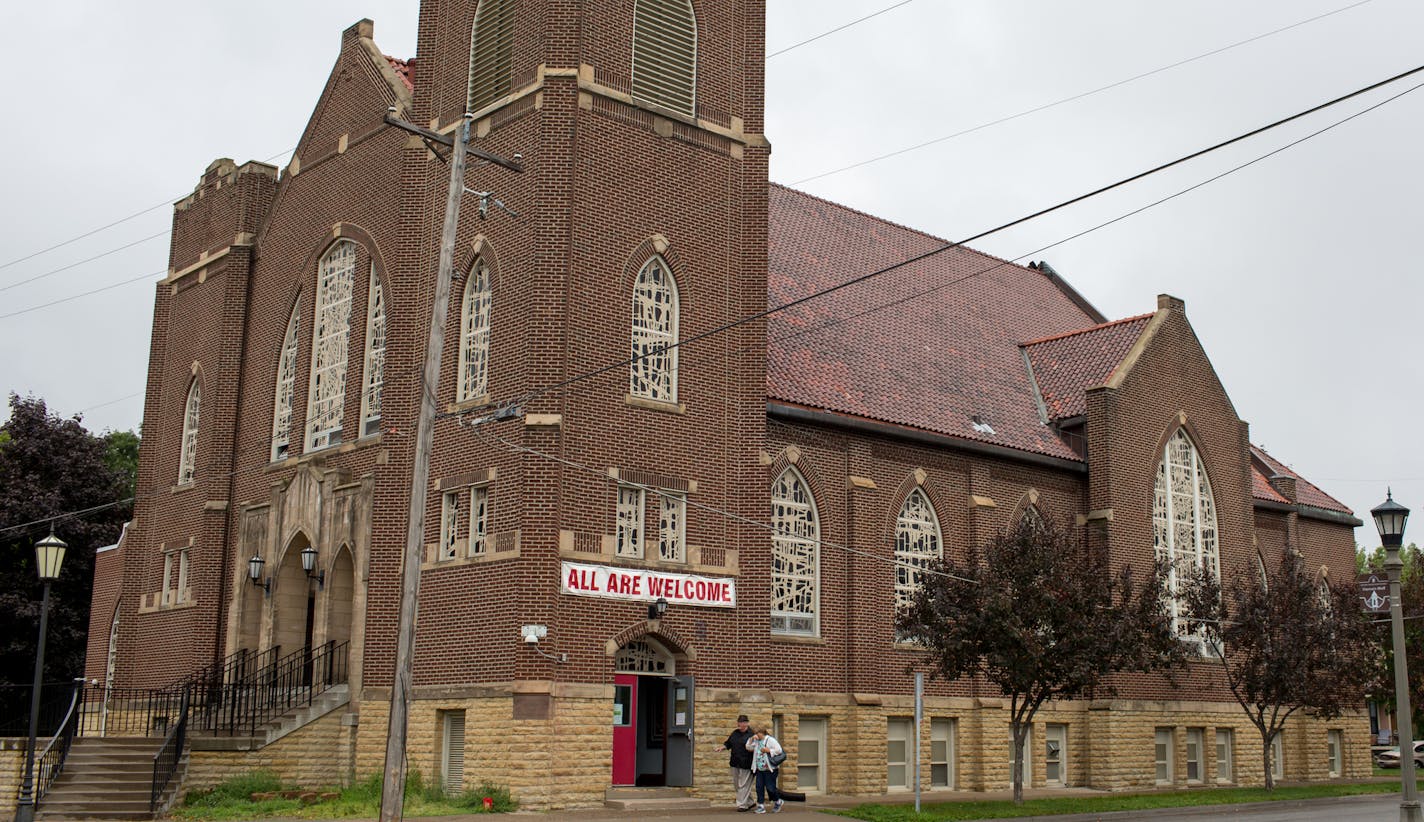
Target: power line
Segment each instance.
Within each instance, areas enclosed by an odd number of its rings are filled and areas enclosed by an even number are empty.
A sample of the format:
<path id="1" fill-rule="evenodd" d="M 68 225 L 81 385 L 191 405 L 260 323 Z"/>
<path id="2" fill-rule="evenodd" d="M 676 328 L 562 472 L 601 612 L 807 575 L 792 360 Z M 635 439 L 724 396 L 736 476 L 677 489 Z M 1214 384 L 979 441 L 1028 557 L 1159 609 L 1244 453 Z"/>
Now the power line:
<path id="1" fill-rule="evenodd" d="M 175 201 L 188 195 L 185 193 L 166 199 L 162 202 L 145 208 L 96 228 L 74 236 L 50 246 L 0 264 L 0 270 L 34 258 L 66 246 L 114 227 L 161 208 L 168 207 Z M 261 162 L 270 162 L 292 152 L 295 148 L 274 154 Z"/>
<path id="2" fill-rule="evenodd" d="M 1353 4 L 1290 24 L 1192 57 L 1159 67 L 1107 85 L 1066 97 L 1003 117 L 851 164 L 795 180 L 790 184 L 795 186 L 869 165 L 966 135 L 1128 84 L 1144 78 L 1206 58 L 1367 4 L 1374 0 L 1359 0 Z"/>
<path id="3" fill-rule="evenodd" d="M 767 55 L 765 59 L 770 59 L 849 28 L 907 4 L 915 0 L 901 0 L 901 1 L 865 16 L 849 22 L 809 38 L 780 49 Z M 1363 0 L 1364 3 L 1371 0 Z"/>
<path id="4" fill-rule="evenodd" d="M 31 283 L 77 267 L 152 240 L 169 235 L 169 231 L 165 230 L 93 256 L 4 286 L 0 286 L 0 292 Z"/>
<path id="5" fill-rule="evenodd" d="M 0 320 L 11 318 L 107 291 L 144 280 L 164 275 L 164 270 L 145 274 L 84 292 L 60 298 L 41 304 L 0 315 Z"/>
<path id="6" fill-rule="evenodd" d="M 1421 65 L 1296 113 L 1090 191 L 960 240 L 946 243 L 898 262 L 740 318 L 660 348 L 655 353 L 661 353 L 718 335 L 741 325 L 758 320 L 884 275 L 945 252 L 1079 203 L 1240 142 L 1405 78 L 1424 71 Z M 520 405 L 569 385 L 630 365 L 647 355 L 636 355 L 554 383 L 544 388 L 529 392 L 514 401 L 512 405 Z M 1415 89 L 1411 88 L 1372 107 L 1368 111 Z M 1352 119 L 1363 111 L 1340 122 Z"/>

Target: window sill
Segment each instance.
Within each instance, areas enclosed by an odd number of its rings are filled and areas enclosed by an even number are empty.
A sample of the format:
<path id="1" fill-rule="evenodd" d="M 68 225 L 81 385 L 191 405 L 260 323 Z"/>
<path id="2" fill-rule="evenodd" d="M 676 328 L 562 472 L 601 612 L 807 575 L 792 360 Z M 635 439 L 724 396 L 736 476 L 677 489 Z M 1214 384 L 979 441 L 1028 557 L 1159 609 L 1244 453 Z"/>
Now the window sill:
<path id="1" fill-rule="evenodd" d="M 264 470 L 269 473 L 304 464 L 333 455 L 345 454 L 381 445 L 383 434 L 379 432 L 353 441 L 344 442 L 305 452 L 299 455 L 289 456 L 279 461 L 270 462 Z"/>
<path id="2" fill-rule="evenodd" d="M 686 414 L 686 405 L 681 403 L 650 399 L 629 394 L 625 396 L 625 405 L 642 409 L 682 415 Z"/>
<path id="3" fill-rule="evenodd" d="M 494 552 L 494 551 L 457 558 L 434 560 L 423 562 L 421 566 L 422 572 L 489 564 L 520 558 L 520 551 L 517 547 L 510 550 Z"/>
<path id="4" fill-rule="evenodd" d="M 197 602 L 189 593 L 185 598 L 173 603 L 159 603 L 160 594 L 153 593 L 144 596 L 138 610 L 138 614 L 150 614 L 191 609 L 197 606 Z"/>
<path id="5" fill-rule="evenodd" d="M 920 643 L 909 641 L 897 640 L 892 643 L 893 650 L 912 652 L 923 654 L 927 653 L 929 649 L 924 645 Z"/>
<path id="6" fill-rule="evenodd" d="M 491 397 L 489 393 L 485 393 L 474 397 L 448 404 L 445 409 L 445 413 L 458 413 L 478 408 L 486 407 L 491 405 Z"/>
<path id="7" fill-rule="evenodd" d="M 196 480 L 187 481 L 189 482 L 176 484 L 170 488 L 170 493 L 177 494 L 191 490 L 196 487 Z"/>
<path id="8" fill-rule="evenodd" d="M 612 535 L 592 534 L 579 534 L 569 531 L 561 531 L 559 538 L 559 556 L 565 559 L 588 562 L 595 562 L 623 567 L 640 568 L 676 573 L 688 573 L 735 577 L 739 575 L 739 550 L 730 548 L 722 549 L 723 564 L 709 564 L 705 560 L 712 549 L 695 546 L 686 546 L 688 560 L 684 562 L 672 561 L 643 557 L 618 556 L 615 552 L 615 541 Z"/>
<path id="9" fill-rule="evenodd" d="M 803 645 L 823 645 L 827 644 L 827 640 L 819 636 L 811 636 L 783 634 L 772 632 L 770 638 L 773 643 L 779 643 Z"/>

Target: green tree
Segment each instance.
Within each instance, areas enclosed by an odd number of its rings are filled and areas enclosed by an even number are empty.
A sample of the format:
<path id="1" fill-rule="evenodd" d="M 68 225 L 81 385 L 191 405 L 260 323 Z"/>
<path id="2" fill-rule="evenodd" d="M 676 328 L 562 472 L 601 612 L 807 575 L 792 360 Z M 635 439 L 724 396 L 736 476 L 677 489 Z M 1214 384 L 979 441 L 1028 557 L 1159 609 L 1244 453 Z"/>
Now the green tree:
<path id="1" fill-rule="evenodd" d="M 1201 568 L 1182 585 L 1189 616 L 1218 659 L 1232 695 L 1261 736 L 1265 789 L 1275 789 L 1271 763 L 1271 744 L 1290 717 L 1298 713 L 1329 719 L 1337 717 L 1347 708 L 1359 707 L 1369 683 L 1377 678 L 1381 660 L 1374 625 L 1361 608 L 1358 586 L 1353 578 L 1329 585 L 1306 566 L 1299 554 L 1287 546 L 1277 565 L 1262 577 L 1260 570 L 1242 566 L 1223 586 L 1210 568 Z"/>
<path id="2" fill-rule="evenodd" d="M 1413 543 L 1401 550 L 1403 565 L 1401 576 L 1401 600 L 1406 658 L 1410 660 L 1424 660 L 1424 553 Z M 1383 662 L 1377 678 L 1368 685 L 1367 694 L 1371 700 L 1393 714 L 1397 708 L 1394 685 L 1394 658 L 1390 614 L 1372 614 L 1376 643 Z M 1420 712 L 1424 709 L 1424 665 L 1416 661 L 1409 669 L 1410 702 L 1413 714 L 1411 727 L 1418 738 Z M 1378 573 L 1383 577 L 1385 552 L 1382 546 L 1357 553 L 1357 570 L 1361 573 Z"/>
<path id="3" fill-rule="evenodd" d="M 1142 581 L 1135 579 L 1132 567 L 1111 568 L 1105 550 L 1092 548 L 1081 536 L 1046 522 L 1026 518 L 1013 531 L 999 535 L 982 548 L 971 548 L 963 565 L 948 557 L 929 567 L 909 608 L 897 619 L 897 630 L 924 646 L 934 675 L 949 682 L 968 676 L 983 677 L 1010 700 L 1010 720 L 1013 743 L 1013 787 L 1015 803 L 1022 803 L 1023 746 L 1036 711 L 1049 699 L 1071 699 L 1087 693 L 1112 694 L 1110 675 L 1117 672 L 1169 671 L 1184 661 L 1183 646 L 1172 630 L 1165 598 L 1166 564 L 1154 561 Z"/>
<path id="4" fill-rule="evenodd" d="M 132 496 L 135 491 L 137 479 L 140 438 L 138 433 L 131 431 L 107 431 L 103 436 L 106 445 L 105 462 L 111 469 L 122 473 L 126 479 L 127 495 Z"/>
<path id="5" fill-rule="evenodd" d="M 35 658 L 41 587 L 35 571 L 34 543 L 49 532 L 49 524 L 26 524 L 128 498 L 129 479 L 107 462 L 107 442 L 84 429 L 78 416 L 66 420 L 50 413 L 41 399 L 10 394 L 10 418 L 0 428 L 0 566 L 6 570 L 0 577 L 0 684 L 26 684 L 31 680 Z M 115 542 L 130 511 L 128 503 L 55 520 L 54 533 L 69 545 L 59 579 L 53 584 L 45 666 L 45 681 L 63 681 L 83 673 L 95 549 Z"/>

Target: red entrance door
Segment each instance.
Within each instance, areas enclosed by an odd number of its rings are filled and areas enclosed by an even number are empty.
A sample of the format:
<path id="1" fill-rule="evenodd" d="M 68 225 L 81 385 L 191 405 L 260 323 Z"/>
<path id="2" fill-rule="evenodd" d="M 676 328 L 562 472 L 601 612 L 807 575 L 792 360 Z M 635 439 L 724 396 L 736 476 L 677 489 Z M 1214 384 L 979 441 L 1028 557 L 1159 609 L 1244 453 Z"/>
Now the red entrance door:
<path id="1" fill-rule="evenodd" d="M 616 786 L 635 785 L 637 776 L 637 702 L 638 676 L 631 674 L 616 674 L 614 679 L 615 693 L 613 709 L 613 751 L 612 784 Z"/>

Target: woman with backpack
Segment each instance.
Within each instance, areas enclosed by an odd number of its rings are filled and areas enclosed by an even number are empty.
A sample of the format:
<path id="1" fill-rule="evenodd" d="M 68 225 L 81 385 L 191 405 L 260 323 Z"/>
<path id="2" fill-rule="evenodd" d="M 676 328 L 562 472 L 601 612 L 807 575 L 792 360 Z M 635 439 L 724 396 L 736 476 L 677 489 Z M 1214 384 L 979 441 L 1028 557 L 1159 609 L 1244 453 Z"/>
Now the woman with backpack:
<path id="1" fill-rule="evenodd" d="M 752 769 L 755 779 L 757 798 L 756 813 L 766 813 L 765 801 L 769 798 L 774 802 L 772 813 L 780 812 L 784 804 L 784 799 L 777 787 L 777 778 L 780 765 L 785 761 L 786 755 L 778 741 L 763 727 L 757 727 L 746 743 L 747 750 L 753 753 Z"/>

